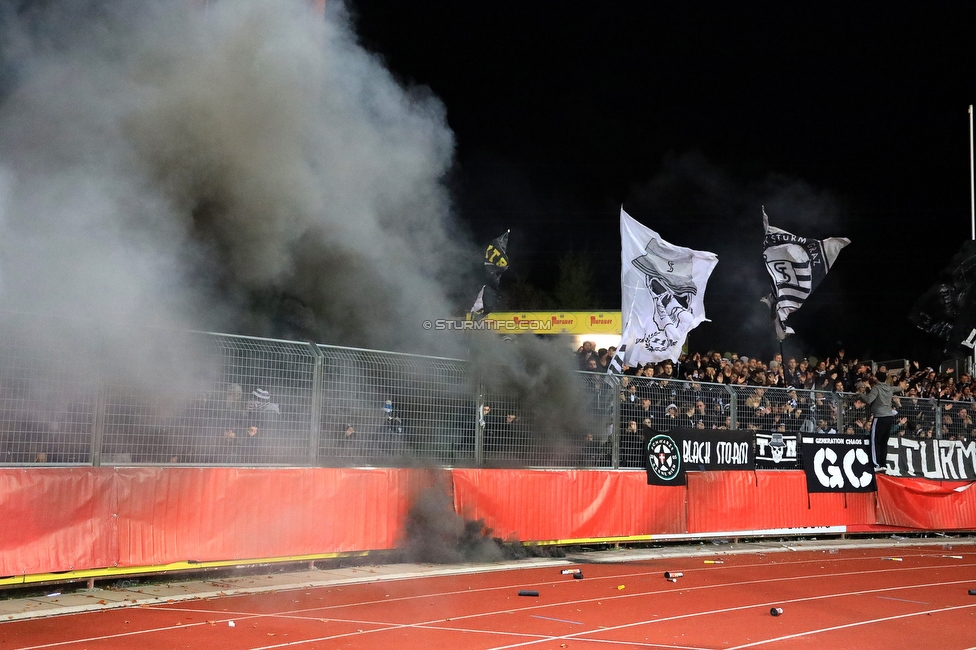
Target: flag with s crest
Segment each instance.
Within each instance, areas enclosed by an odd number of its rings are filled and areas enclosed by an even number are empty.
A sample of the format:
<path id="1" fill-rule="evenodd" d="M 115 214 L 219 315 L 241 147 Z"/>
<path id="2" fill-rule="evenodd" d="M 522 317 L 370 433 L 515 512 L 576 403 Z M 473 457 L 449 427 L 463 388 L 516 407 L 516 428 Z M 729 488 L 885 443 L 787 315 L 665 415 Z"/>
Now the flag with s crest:
<path id="1" fill-rule="evenodd" d="M 766 268 L 772 279 L 773 291 L 761 300 L 769 306 L 778 339 L 783 340 L 794 331 L 785 324 L 788 317 L 802 306 L 807 298 L 822 281 L 842 249 L 850 243 L 849 239 L 837 237 L 820 240 L 801 237 L 769 225 L 768 216 L 762 208 L 764 230 L 763 256 Z"/>

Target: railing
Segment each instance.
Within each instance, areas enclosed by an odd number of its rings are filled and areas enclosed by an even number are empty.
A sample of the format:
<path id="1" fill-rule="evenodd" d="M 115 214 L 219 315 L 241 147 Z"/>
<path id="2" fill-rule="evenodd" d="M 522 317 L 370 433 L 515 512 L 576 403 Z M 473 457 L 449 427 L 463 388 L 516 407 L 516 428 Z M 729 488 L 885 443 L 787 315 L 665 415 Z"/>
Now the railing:
<path id="1" fill-rule="evenodd" d="M 645 423 L 659 430 L 686 427 L 796 433 L 824 431 L 867 433 L 870 419 L 853 394 L 716 384 L 573 372 L 518 378 L 473 367 L 461 360 L 211 333 L 153 331 L 138 338 L 79 339 L 71 327 L 54 324 L 41 329 L 17 316 L 0 316 L 0 465 L 115 465 L 148 464 L 305 466 L 430 464 L 440 466 L 643 468 L 640 428 Z M 900 397 L 893 436 L 969 439 L 973 435 L 972 404 Z"/>

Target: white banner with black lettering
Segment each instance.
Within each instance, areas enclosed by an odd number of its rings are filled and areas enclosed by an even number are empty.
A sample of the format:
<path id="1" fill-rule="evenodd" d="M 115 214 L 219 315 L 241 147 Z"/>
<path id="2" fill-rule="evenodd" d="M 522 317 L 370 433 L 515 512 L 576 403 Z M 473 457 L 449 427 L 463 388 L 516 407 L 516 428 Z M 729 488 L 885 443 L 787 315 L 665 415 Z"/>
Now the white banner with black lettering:
<path id="1" fill-rule="evenodd" d="M 824 434 L 820 435 L 803 435 L 802 440 L 802 458 L 809 492 L 867 492 L 876 490 L 872 464 L 870 458 L 870 440 L 866 437 L 835 434 Z"/>
<path id="2" fill-rule="evenodd" d="M 893 436 L 889 439 L 886 460 L 887 474 L 893 476 L 926 478 L 936 480 L 976 480 L 976 441 L 944 440 L 929 439 L 915 440 Z"/>

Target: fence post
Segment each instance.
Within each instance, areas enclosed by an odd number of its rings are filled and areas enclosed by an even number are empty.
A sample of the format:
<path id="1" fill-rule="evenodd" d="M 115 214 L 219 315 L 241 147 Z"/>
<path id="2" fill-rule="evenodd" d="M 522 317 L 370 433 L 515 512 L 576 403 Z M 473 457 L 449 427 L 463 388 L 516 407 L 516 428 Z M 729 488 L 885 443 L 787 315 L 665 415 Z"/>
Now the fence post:
<path id="1" fill-rule="evenodd" d="M 612 421 L 610 429 L 611 443 L 611 469 L 620 469 L 620 446 L 621 428 L 620 405 L 620 376 L 611 374 L 613 390 L 611 413 Z"/>
<path id="2" fill-rule="evenodd" d="M 313 467 L 317 466 L 317 460 L 321 427 L 321 417 L 323 397 L 324 356 L 315 343 L 308 343 L 315 357 L 314 359 L 309 424 L 309 440 L 308 459 L 309 465 Z"/>
<path id="3" fill-rule="evenodd" d="M 730 406 L 729 412 L 730 416 L 730 430 L 738 430 L 737 405 L 737 395 L 730 384 L 723 384 L 723 385 L 729 394 L 730 398 L 729 402 Z"/>
<path id="4" fill-rule="evenodd" d="M 91 449 L 91 462 L 93 467 L 97 467 L 101 466 L 101 462 L 102 448 L 104 436 L 106 403 L 106 389 L 100 385 L 97 390 L 95 397 L 94 410 L 92 424 Z"/>
<path id="5" fill-rule="evenodd" d="M 475 421 L 474 450 L 474 456 L 475 466 L 480 467 L 484 466 L 484 387 L 479 381 L 477 400 L 477 409 Z"/>
<path id="6" fill-rule="evenodd" d="M 935 413 L 934 432 L 933 434 L 935 439 L 942 439 L 942 407 L 941 402 L 937 400 L 935 406 Z"/>
<path id="7" fill-rule="evenodd" d="M 845 430 L 844 421 L 844 414 L 845 414 L 843 393 L 833 393 L 832 398 L 835 404 L 835 408 L 837 424 L 837 433 L 843 435 Z"/>

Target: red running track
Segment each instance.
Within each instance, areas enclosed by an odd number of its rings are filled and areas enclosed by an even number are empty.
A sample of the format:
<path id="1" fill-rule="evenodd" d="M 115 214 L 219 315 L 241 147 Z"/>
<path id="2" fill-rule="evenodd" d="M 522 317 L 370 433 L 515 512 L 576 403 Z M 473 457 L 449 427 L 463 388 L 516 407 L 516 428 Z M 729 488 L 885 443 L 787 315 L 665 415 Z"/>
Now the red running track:
<path id="1" fill-rule="evenodd" d="M 365 584 L 308 588 L 101 611 L 0 623 L 0 649 L 62 648 L 67 650 L 119 648 L 160 649 L 318 649 L 349 648 L 369 650 L 623 648 L 800 648 L 902 648 L 944 650 L 976 648 L 976 596 L 967 595 L 970 588 L 976 589 L 976 553 L 963 553 L 960 560 L 935 547 L 901 547 L 894 551 L 902 561 L 890 560 L 892 550 L 858 549 L 720 555 L 721 564 L 706 564 L 702 557 L 571 565 L 583 571 L 583 580 L 560 574 L 561 567 L 509 569 L 474 574 L 390 580 Z M 665 570 L 684 573 L 674 584 L 664 579 Z M 539 597 L 518 596 L 518 590 L 538 590 Z M 782 616 L 770 616 L 771 606 L 784 609 Z"/>

